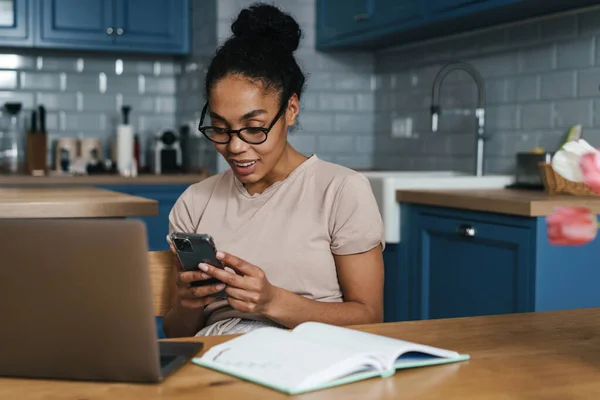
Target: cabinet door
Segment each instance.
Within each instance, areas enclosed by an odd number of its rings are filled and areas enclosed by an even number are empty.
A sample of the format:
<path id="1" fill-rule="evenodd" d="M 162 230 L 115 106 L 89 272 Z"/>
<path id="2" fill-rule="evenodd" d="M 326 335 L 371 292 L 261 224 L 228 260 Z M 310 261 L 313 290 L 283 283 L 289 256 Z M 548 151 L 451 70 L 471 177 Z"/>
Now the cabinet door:
<path id="1" fill-rule="evenodd" d="M 317 0 L 317 32 L 318 40 L 325 40 L 339 38 L 361 31 L 368 29 L 372 24 L 373 0 L 346 0 L 342 2 L 338 0 Z"/>
<path id="2" fill-rule="evenodd" d="M 112 44 L 114 40 L 111 29 L 114 30 L 114 7 L 113 0 L 40 0 L 40 28 L 39 37 L 36 44 L 42 47 L 65 48 L 93 48 L 93 46 L 104 46 Z"/>
<path id="3" fill-rule="evenodd" d="M 422 7 L 424 3 L 420 0 L 374 0 L 373 15 L 374 22 L 377 26 L 377 29 L 383 29 L 393 25 L 393 29 L 398 29 L 404 24 L 413 24 L 422 19 L 423 15 Z"/>
<path id="4" fill-rule="evenodd" d="M 5 46 L 33 44 L 31 16 L 32 16 L 32 5 L 31 0 L 0 0 L 0 45 Z"/>
<path id="5" fill-rule="evenodd" d="M 451 10 L 472 5 L 475 3 L 484 3 L 490 0 L 429 0 L 427 5 L 428 9 L 432 12 L 442 12 Z"/>
<path id="6" fill-rule="evenodd" d="M 431 215 L 420 215 L 416 220 L 418 243 L 413 283 L 417 289 L 416 307 L 415 312 L 422 319 L 464 317 L 532 311 L 533 307 L 532 289 L 533 249 L 534 240 L 532 231 L 528 228 L 457 219 Z"/>
<path id="7" fill-rule="evenodd" d="M 442 13 L 453 13 L 451 14 L 469 13 L 499 7 L 510 5 L 520 2 L 522 0 L 429 0 L 426 6 L 429 12 L 433 14 Z"/>
<path id="8" fill-rule="evenodd" d="M 164 53 L 184 53 L 188 51 L 189 45 L 189 6 L 187 0 L 118 0 L 117 5 L 116 22 L 117 48 L 131 48 L 137 50 L 146 50 L 160 51 Z"/>

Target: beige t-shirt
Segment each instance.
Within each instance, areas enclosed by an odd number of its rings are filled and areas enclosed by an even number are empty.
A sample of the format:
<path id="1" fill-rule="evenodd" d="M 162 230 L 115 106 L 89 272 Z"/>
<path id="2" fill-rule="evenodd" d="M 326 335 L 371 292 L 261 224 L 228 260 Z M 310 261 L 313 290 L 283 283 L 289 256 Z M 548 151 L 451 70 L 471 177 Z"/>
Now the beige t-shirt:
<path id="1" fill-rule="evenodd" d="M 343 296 L 337 277 L 333 254 L 344 255 L 365 252 L 385 242 L 382 219 L 368 181 L 365 176 L 348 168 L 321 160 L 314 154 L 292 172 L 287 178 L 272 185 L 260 194 L 250 195 L 231 170 L 219 174 L 192 185 L 180 196 L 169 216 L 169 232 L 204 233 L 213 236 L 217 248 L 241 258 L 263 269 L 272 284 L 313 300 L 327 302 L 342 302 Z M 225 299 L 205 307 L 206 325 L 231 317 L 265 320 L 261 315 L 236 312 L 230 307 Z"/>

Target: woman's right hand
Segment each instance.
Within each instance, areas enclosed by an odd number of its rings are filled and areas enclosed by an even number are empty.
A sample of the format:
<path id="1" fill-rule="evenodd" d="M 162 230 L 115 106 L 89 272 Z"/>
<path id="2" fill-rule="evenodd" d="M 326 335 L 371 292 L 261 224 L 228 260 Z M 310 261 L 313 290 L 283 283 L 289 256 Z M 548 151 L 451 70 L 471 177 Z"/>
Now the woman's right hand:
<path id="1" fill-rule="evenodd" d="M 170 247 L 173 257 L 173 263 L 176 268 L 177 301 L 183 308 L 190 309 L 199 309 L 220 299 L 209 295 L 220 292 L 225 289 L 225 284 L 221 283 L 201 286 L 191 286 L 191 282 L 206 280 L 213 278 L 200 270 L 194 271 L 184 271 L 178 257 L 174 245 L 170 242 Z"/>

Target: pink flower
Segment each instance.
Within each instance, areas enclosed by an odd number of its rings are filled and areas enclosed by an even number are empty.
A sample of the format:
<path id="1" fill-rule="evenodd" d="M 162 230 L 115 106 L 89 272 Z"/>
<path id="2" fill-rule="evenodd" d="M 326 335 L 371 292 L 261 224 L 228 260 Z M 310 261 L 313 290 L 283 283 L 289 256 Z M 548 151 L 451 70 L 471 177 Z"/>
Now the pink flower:
<path id="1" fill-rule="evenodd" d="M 586 186 L 592 191 L 600 195 L 600 152 L 594 151 L 582 155 L 579 161 L 579 166 L 582 172 L 583 176 L 583 181 Z"/>
<path id="2" fill-rule="evenodd" d="M 558 207 L 551 215 L 546 218 L 548 242 L 553 245 L 565 245 L 576 246 L 586 244 L 594 240 L 597 234 L 598 224 L 596 217 L 590 210 L 582 207 Z"/>

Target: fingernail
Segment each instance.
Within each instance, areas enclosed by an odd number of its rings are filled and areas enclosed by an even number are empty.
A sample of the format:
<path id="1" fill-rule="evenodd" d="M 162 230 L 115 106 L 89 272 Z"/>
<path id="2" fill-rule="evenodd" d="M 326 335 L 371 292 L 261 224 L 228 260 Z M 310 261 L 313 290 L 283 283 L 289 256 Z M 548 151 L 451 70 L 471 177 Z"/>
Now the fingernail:
<path id="1" fill-rule="evenodd" d="M 168 243 L 171 243 L 171 239 L 169 235 L 166 235 L 166 239 Z"/>
<path id="2" fill-rule="evenodd" d="M 215 287 L 215 289 L 219 291 L 224 290 L 226 285 L 224 284 L 217 284 Z"/>
<path id="3" fill-rule="evenodd" d="M 207 272 L 209 268 L 207 267 L 209 266 L 203 263 L 200 263 L 198 266 L 200 270 Z"/>
<path id="4" fill-rule="evenodd" d="M 224 257 L 224 253 L 223 253 L 219 251 L 216 252 L 216 257 L 219 259 L 223 259 Z"/>

